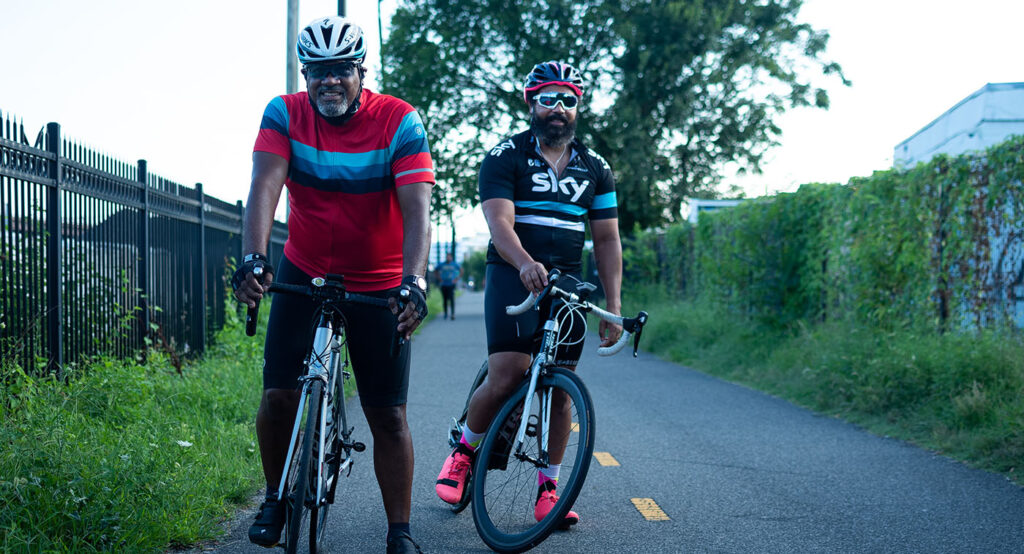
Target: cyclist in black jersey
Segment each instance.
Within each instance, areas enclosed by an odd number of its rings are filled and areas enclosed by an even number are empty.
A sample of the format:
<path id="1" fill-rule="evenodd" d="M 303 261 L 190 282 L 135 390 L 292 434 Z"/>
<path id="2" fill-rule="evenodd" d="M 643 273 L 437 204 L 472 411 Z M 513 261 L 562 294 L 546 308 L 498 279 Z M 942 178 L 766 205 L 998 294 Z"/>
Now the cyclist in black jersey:
<path id="1" fill-rule="evenodd" d="M 528 292 L 540 292 L 547 284 L 547 275 L 552 268 L 579 277 L 586 222 L 590 223 L 599 278 L 606 294 L 606 310 L 619 315 L 622 260 L 614 182 L 609 164 L 575 138 L 577 114 L 584 90 L 580 73 L 569 64 L 552 61 L 536 65 L 527 77 L 523 93 L 531 114 L 530 129 L 505 139 L 486 154 L 479 173 L 479 194 L 491 234 L 487 257 L 485 307 L 488 347 L 488 378 L 473 394 L 461 442 L 446 460 L 436 485 L 437 494 L 448 503 L 456 503 L 461 498 L 475 449 L 500 406 L 516 390 L 528 368 L 542 319 L 533 310 L 519 316 L 507 316 L 504 307 L 520 303 Z M 552 452 L 552 465 L 539 471 L 535 517 L 539 522 L 557 503 L 556 485 L 562 452 Z M 559 350 L 556 356 L 557 364 L 574 369 L 582 349 L 582 342 Z M 604 347 L 615 343 L 622 331 L 621 327 L 602 321 L 598 330 Z M 570 510 L 562 526 L 578 523 L 579 515 Z M 556 404 L 551 417 L 568 417 L 559 408 Z"/>

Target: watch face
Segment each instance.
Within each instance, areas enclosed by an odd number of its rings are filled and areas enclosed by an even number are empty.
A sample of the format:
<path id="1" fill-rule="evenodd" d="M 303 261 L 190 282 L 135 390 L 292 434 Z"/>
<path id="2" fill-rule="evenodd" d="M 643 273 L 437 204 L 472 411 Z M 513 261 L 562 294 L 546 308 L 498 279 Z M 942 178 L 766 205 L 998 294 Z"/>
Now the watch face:
<path id="1" fill-rule="evenodd" d="M 425 278 L 418 276 L 416 279 L 416 284 L 420 289 L 425 291 L 426 289 L 427 284 Z"/>

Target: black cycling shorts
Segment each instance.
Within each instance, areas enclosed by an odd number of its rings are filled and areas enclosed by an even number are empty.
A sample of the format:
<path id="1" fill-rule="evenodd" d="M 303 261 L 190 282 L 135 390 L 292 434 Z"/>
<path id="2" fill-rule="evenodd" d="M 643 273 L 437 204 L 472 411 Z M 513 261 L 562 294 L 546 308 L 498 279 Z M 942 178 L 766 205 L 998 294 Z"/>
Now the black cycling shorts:
<path id="1" fill-rule="evenodd" d="M 341 309 L 346 321 L 347 345 L 361 403 L 366 406 L 381 407 L 401 405 L 407 402 L 410 362 L 410 346 L 407 341 L 400 349 L 397 357 L 390 357 L 390 349 L 398 319 L 388 310 L 373 306 L 345 304 Z M 295 389 L 303 369 L 303 363 L 308 353 L 317 321 L 317 303 L 308 297 L 277 293 L 273 297 L 266 337 L 264 353 L 263 389 Z M 312 279 L 283 256 L 274 279 L 283 283 L 305 285 Z M 387 290 L 359 293 L 370 296 L 386 297 Z"/>
<path id="2" fill-rule="evenodd" d="M 505 310 L 506 306 L 518 305 L 526 298 L 528 291 L 522 283 L 517 270 L 509 265 L 491 263 L 486 266 L 485 319 L 489 354 L 504 352 L 519 352 L 533 355 L 539 350 L 543 332 L 543 325 L 550 313 L 552 298 L 545 298 L 541 303 L 538 310 L 530 310 L 517 316 L 509 316 Z M 563 367 L 575 367 L 582 353 L 585 334 L 585 317 L 579 312 L 566 312 L 560 320 L 560 338 L 568 344 L 559 346 L 556 351 L 556 364 Z M 565 304 L 558 300 L 556 310 Z M 580 274 L 569 274 L 578 279 Z"/>

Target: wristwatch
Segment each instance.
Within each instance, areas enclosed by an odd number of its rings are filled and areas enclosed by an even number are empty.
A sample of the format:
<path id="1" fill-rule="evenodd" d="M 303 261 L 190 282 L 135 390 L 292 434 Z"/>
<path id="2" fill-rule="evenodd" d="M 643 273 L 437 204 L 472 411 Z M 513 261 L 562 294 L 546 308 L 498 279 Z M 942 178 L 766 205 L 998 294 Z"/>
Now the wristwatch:
<path id="1" fill-rule="evenodd" d="M 427 287 L 427 283 L 424 277 L 420 275 L 411 274 L 404 277 L 402 283 L 407 284 L 413 285 L 419 288 L 421 291 L 425 292 Z"/>

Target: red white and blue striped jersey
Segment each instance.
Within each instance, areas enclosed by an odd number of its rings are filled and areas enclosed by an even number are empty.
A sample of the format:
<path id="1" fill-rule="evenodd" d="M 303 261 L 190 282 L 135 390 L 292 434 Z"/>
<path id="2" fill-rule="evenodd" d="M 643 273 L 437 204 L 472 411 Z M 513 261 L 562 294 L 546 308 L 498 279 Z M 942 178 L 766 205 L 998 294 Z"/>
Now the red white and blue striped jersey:
<path id="1" fill-rule="evenodd" d="M 306 273 L 313 276 L 335 273 L 344 275 L 347 288 L 353 291 L 381 290 L 399 286 L 402 278 L 403 220 L 397 197 L 397 188 L 414 183 L 436 181 L 423 122 L 411 105 L 395 97 L 375 93 L 363 88 L 360 109 L 348 122 L 339 126 L 333 125 L 314 112 L 306 92 L 276 97 L 268 105 L 264 113 L 254 150 L 280 155 L 288 161 L 289 234 L 284 251 L 289 260 Z"/>

